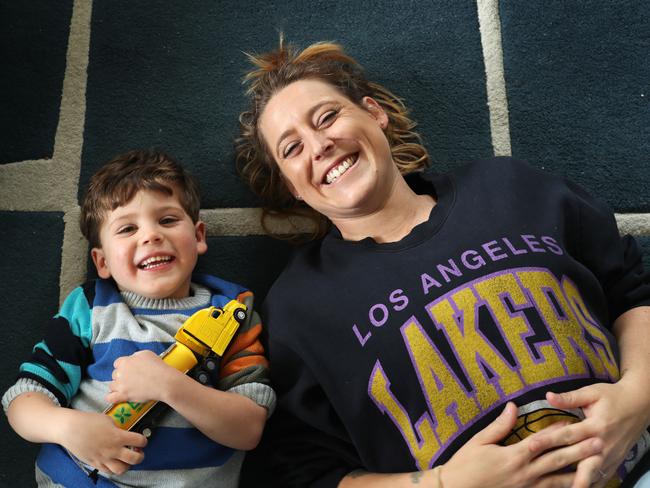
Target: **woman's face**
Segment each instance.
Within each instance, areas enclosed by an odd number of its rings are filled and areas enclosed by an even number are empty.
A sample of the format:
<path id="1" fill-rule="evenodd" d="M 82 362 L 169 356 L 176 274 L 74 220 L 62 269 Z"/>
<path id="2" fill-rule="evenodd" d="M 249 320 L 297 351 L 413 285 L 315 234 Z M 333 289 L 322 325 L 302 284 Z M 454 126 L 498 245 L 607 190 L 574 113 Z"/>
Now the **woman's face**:
<path id="1" fill-rule="evenodd" d="M 328 217 L 336 224 L 338 219 L 368 215 L 378 210 L 388 197 L 392 186 L 399 173 L 393 162 L 388 141 L 383 131 L 388 122 L 387 115 L 376 101 L 368 97 L 364 98 L 360 107 L 331 85 L 317 79 L 306 79 L 292 83 L 275 94 L 269 101 L 260 118 L 260 131 L 291 192 L 306 202 L 309 206 Z"/>

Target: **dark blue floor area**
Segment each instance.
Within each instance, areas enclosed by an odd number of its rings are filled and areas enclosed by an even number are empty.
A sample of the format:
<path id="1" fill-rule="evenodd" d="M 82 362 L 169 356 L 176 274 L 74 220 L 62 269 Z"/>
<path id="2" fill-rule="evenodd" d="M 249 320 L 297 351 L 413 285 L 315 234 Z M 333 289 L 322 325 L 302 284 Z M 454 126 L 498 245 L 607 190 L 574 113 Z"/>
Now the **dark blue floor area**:
<path id="1" fill-rule="evenodd" d="M 341 2 L 317 1 L 257 2 L 246 0 L 234 7 L 226 2 L 139 3 L 126 0 L 93 3 L 92 30 L 88 76 L 86 121 L 81 178 L 82 188 L 93 171 L 114 154 L 138 147 L 158 147 L 177 157 L 202 181 L 204 193 L 203 208 L 253 206 L 258 204 L 234 173 L 233 140 L 238 132 L 238 115 L 247 105 L 240 80 L 250 66 L 243 52 L 264 52 L 277 46 L 280 31 L 284 31 L 287 40 L 303 47 L 320 40 L 338 41 L 365 66 L 369 78 L 379 81 L 407 100 L 433 158 L 442 169 L 459 161 L 491 155 L 485 79 L 476 8 L 471 2 L 439 1 L 416 2 L 397 5 L 393 2 Z"/>
<path id="2" fill-rule="evenodd" d="M 72 0 L 64 0 L 53 2 L 46 0 L 31 0 L 27 2 L 3 2 L 0 6 L 0 91 L 2 98 L 0 113 L 0 164 L 11 162 L 52 157 L 66 63 L 66 55 L 72 6 Z"/>
<path id="3" fill-rule="evenodd" d="M 2 319 L 2 334 L 0 338 L 0 348 L 3 352 L 3 359 L 0 363 L 0 389 L 3 393 L 14 382 L 20 363 L 29 357 L 33 345 L 42 339 L 46 321 L 57 311 L 59 298 L 59 280 L 63 231 L 63 215 L 57 213 L 0 212 L 0 218 L 3 230 L 0 234 L 0 247 L 3 255 L 0 261 L 0 296 L 5 297 L 0 303 L 0 315 Z M 0 425 L 0 437 L 6 446 L 5 451 L 12 454 L 0 456 L 0 486 L 34 486 L 33 464 L 35 457 L 36 447 L 19 438 L 11 429 L 5 420 Z"/>
<path id="4" fill-rule="evenodd" d="M 532 0 L 527 2 L 500 2 L 505 74 L 507 84 L 513 156 L 527 159 L 533 164 L 564 175 L 586 187 L 593 194 L 601 197 L 619 212 L 650 212 L 650 165 L 648 159 L 650 146 L 650 3 L 636 1 L 602 2 L 595 0 L 575 2 Z"/>

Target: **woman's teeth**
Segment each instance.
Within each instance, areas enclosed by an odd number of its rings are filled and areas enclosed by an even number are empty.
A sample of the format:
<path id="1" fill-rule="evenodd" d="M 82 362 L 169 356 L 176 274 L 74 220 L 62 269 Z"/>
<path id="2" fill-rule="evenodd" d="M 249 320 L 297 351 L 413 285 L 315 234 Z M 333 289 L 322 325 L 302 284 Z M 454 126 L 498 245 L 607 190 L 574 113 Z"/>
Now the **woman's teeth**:
<path id="1" fill-rule="evenodd" d="M 171 261 L 174 258 L 171 256 L 157 256 L 155 257 L 149 258 L 142 262 L 139 266 L 142 269 L 149 269 Z"/>
<path id="2" fill-rule="evenodd" d="M 347 157 L 341 164 L 340 164 L 328 172 L 326 176 L 326 181 L 328 185 L 335 181 L 351 167 L 352 167 L 356 160 L 356 155 Z"/>

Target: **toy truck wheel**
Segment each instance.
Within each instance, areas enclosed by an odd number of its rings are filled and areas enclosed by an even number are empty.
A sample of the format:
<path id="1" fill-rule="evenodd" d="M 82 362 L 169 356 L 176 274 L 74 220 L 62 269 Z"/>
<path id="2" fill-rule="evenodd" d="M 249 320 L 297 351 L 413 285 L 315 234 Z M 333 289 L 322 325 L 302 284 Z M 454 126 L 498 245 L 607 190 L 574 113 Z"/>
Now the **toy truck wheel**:
<path id="1" fill-rule="evenodd" d="M 213 358 L 206 358 L 203 364 L 204 368 L 209 371 L 212 372 L 216 370 L 218 365 L 217 361 Z"/>
<path id="2" fill-rule="evenodd" d="M 244 321 L 246 317 L 246 313 L 244 309 L 239 309 L 235 311 L 234 316 L 237 321 L 241 323 L 242 322 Z"/>
<path id="3" fill-rule="evenodd" d="M 208 372 L 202 369 L 200 369 L 195 372 L 194 376 L 197 381 L 203 385 L 209 385 L 210 383 L 210 376 Z"/>

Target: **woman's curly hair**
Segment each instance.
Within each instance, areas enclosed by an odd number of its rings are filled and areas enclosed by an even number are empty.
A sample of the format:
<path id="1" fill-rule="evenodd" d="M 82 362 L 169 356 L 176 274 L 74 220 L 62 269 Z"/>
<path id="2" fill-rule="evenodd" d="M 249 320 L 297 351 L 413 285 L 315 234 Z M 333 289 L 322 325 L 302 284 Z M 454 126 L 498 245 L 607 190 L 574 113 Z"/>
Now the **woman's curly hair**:
<path id="1" fill-rule="evenodd" d="M 259 127 L 259 119 L 270 99 L 279 91 L 293 82 L 304 79 L 318 79 L 335 87 L 353 102 L 360 106 L 365 95 L 374 98 L 387 113 L 389 121 L 385 133 L 391 148 L 393 160 L 402 174 L 423 170 L 429 165 L 429 158 L 418 134 L 413 131 L 416 124 L 408 117 L 408 110 L 401 99 L 382 86 L 367 80 L 361 67 L 357 61 L 345 53 L 341 45 L 329 42 L 317 42 L 300 51 L 293 45 L 286 45 L 281 35 L 278 49 L 264 54 L 246 54 L 255 67 L 245 75 L 244 80 L 251 103 L 250 108 L 239 115 L 240 135 L 236 141 L 237 169 L 254 193 L 261 198 L 263 206 L 262 225 L 266 232 L 273 237 L 296 240 L 299 230 L 290 235 L 280 235 L 269 227 L 269 217 L 279 217 L 291 221 L 293 216 L 306 217 L 316 225 L 308 239 L 322 236 L 331 225 L 327 218 L 293 197 L 284 182 L 279 169 L 264 140 Z"/>

